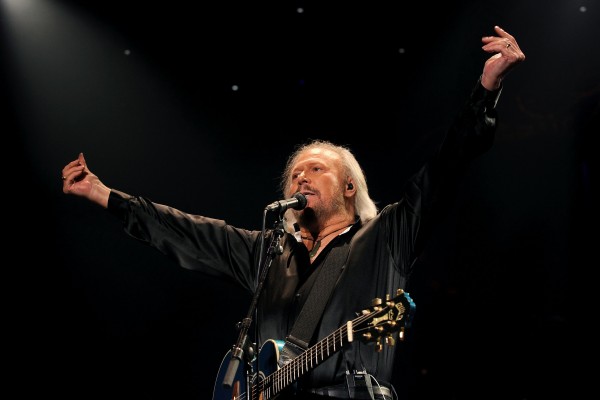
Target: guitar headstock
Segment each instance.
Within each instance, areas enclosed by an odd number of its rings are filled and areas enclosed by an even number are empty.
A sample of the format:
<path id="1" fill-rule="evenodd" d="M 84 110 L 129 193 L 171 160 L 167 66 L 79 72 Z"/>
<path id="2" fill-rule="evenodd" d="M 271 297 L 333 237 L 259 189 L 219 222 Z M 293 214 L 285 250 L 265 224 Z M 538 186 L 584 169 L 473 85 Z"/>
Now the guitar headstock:
<path id="1" fill-rule="evenodd" d="M 409 327 L 416 307 L 408 293 L 399 288 L 393 298 L 388 294 L 384 300 L 380 298 L 373 299 L 371 308 L 362 311 L 362 316 L 356 319 L 360 320 L 358 324 L 354 323 L 354 333 L 359 335 L 360 340 L 366 342 L 376 342 L 376 351 L 381 351 L 384 344 L 392 346 L 395 344 L 394 333 L 398 332 L 398 339 L 403 341 L 405 328 Z"/>

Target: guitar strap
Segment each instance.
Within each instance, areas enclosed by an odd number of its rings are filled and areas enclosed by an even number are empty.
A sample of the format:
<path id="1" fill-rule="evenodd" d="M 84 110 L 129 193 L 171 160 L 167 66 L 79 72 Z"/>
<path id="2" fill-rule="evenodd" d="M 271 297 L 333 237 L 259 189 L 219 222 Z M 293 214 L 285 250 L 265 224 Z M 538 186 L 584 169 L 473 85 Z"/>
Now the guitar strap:
<path id="1" fill-rule="evenodd" d="M 318 274 L 309 295 L 290 332 L 281 351 L 281 354 L 278 362 L 280 366 L 284 365 L 290 360 L 296 357 L 308 348 L 316 326 L 321 317 L 326 304 L 345 266 L 349 251 L 350 246 L 349 239 L 341 245 L 332 247 L 319 269 Z"/>

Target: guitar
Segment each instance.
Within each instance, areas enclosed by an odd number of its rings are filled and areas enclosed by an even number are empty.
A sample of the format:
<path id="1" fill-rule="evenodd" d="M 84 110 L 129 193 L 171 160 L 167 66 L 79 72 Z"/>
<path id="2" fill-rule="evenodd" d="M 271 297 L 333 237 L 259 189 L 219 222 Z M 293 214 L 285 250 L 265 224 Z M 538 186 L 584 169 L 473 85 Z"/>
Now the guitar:
<path id="1" fill-rule="evenodd" d="M 240 367 L 235 375 L 233 384 L 231 388 L 227 388 L 222 385 L 231 357 L 231 349 L 223 358 L 215 384 L 213 392 L 213 400 L 262 400 L 275 399 L 279 394 L 302 376 L 330 357 L 347 344 L 352 342 L 356 339 L 366 343 L 375 342 L 376 351 L 382 351 L 384 345 L 394 346 L 395 342 L 393 334 L 397 332 L 399 340 L 403 340 L 405 328 L 410 327 L 410 323 L 415 310 L 415 304 L 408 294 L 399 288 L 395 297 L 391 298 L 387 294 L 385 302 L 379 298 L 373 299 L 371 308 L 363 310 L 357 318 L 348 322 L 314 345 L 281 367 L 278 366 L 279 354 L 285 342 L 280 340 L 268 339 L 261 347 L 252 369 L 257 371 L 250 376 Z"/>

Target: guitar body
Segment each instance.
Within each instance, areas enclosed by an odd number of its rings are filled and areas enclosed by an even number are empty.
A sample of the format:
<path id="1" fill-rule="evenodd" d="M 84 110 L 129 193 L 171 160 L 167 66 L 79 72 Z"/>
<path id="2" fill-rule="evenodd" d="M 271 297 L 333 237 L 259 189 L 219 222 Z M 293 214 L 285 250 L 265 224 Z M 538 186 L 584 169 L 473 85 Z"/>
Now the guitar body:
<path id="1" fill-rule="evenodd" d="M 251 387 L 261 381 L 266 377 L 277 371 L 280 352 L 286 342 L 279 340 L 268 339 L 260 349 L 258 359 L 254 361 L 253 370 L 249 371 L 245 365 L 241 363 L 235 375 L 232 387 L 228 389 L 222 385 L 223 381 L 231 360 L 231 350 L 227 352 L 221 363 L 213 391 L 213 400 L 254 400 Z M 257 400 L 263 398 L 257 393 L 253 393 Z M 258 376 L 255 372 L 258 371 Z"/>
<path id="2" fill-rule="evenodd" d="M 278 367 L 279 356 L 285 342 L 280 340 L 268 339 L 270 340 L 265 341 L 260 349 L 257 362 L 258 370 L 258 382 L 262 381 L 266 377 L 277 371 Z"/>

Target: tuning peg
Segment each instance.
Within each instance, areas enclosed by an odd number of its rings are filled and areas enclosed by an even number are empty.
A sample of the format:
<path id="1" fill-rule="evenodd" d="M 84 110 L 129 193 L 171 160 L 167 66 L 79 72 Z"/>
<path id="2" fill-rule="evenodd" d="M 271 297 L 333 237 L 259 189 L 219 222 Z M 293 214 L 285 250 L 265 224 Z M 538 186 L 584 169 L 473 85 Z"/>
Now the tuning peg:
<path id="1" fill-rule="evenodd" d="M 395 341 L 391 334 L 385 337 L 385 344 L 389 346 L 393 346 L 395 345 Z"/>
<path id="2" fill-rule="evenodd" d="M 372 300 L 372 306 L 379 306 L 383 303 L 381 298 L 376 298 Z"/>

